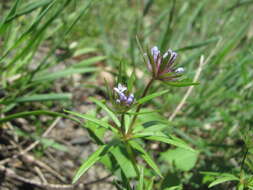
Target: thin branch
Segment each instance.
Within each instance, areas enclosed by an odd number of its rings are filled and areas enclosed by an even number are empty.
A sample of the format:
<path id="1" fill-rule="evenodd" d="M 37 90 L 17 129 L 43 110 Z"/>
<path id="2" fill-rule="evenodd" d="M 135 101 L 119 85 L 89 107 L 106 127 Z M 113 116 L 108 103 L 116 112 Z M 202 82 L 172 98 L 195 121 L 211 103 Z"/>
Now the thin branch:
<path id="1" fill-rule="evenodd" d="M 175 110 L 172 114 L 169 119 L 169 121 L 172 121 L 174 118 L 182 108 L 185 103 L 187 99 L 191 93 L 194 87 L 195 86 L 190 86 L 187 90 L 186 94 L 184 96 L 178 105 Z M 197 82 L 198 79 L 202 70 L 204 63 L 204 56 L 202 55 L 200 59 L 200 63 L 197 71 L 193 80 L 193 82 Z"/>
<path id="2" fill-rule="evenodd" d="M 45 177 L 39 167 L 36 166 L 35 169 L 36 172 L 41 179 L 42 182 L 46 184 L 48 184 L 48 183 Z"/>
<path id="3" fill-rule="evenodd" d="M 203 55 L 201 56 L 199 65 L 193 80 L 193 82 L 197 82 L 202 71 L 204 66 L 206 65 L 215 54 L 217 51 L 221 43 L 221 39 L 220 39 L 217 44 L 216 46 L 207 58 L 207 59 L 204 60 L 204 56 Z M 190 86 L 187 90 L 187 91 L 182 99 L 176 108 L 174 112 L 173 112 L 169 118 L 169 121 L 172 121 L 182 108 L 186 101 L 188 97 L 189 97 L 193 90 L 194 86 Z"/>
<path id="4" fill-rule="evenodd" d="M 26 183 L 41 187 L 55 189 L 74 189 L 74 185 L 66 184 L 63 185 L 59 184 L 50 184 L 38 182 L 38 181 L 25 178 L 18 175 L 12 170 L 3 166 L 0 165 L 0 171 L 4 172 L 7 177 L 13 178 L 15 179 L 23 182 Z"/>
<path id="5" fill-rule="evenodd" d="M 23 155 L 30 151 L 31 150 L 35 147 L 40 143 L 40 140 L 37 140 L 25 149 L 24 150 L 19 152 L 18 154 L 14 155 L 10 158 L 5 159 L 1 161 L 0 160 L 0 165 L 2 165 L 9 162 L 14 159 L 18 158 L 18 157 Z M 42 137 L 46 137 L 53 129 L 60 120 L 61 118 L 59 117 L 55 119 L 55 120 L 42 135 Z"/>
<path id="6" fill-rule="evenodd" d="M 112 176 L 112 174 L 110 174 L 106 176 L 96 180 L 85 183 L 82 185 L 93 185 L 91 184 L 106 182 L 104 181 Z"/>

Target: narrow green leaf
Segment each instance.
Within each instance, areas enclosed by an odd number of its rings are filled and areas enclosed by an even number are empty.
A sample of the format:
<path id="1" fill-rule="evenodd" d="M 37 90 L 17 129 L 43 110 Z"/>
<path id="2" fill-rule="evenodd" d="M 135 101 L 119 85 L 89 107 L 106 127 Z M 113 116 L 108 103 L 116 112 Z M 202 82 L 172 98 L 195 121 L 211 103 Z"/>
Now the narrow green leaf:
<path id="1" fill-rule="evenodd" d="M 210 39 L 209 39 L 205 41 L 204 41 L 194 44 L 180 48 L 174 51 L 177 51 L 175 52 L 189 50 L 202 47 L 203 46 L 204 46 L 208 45 L 212 43 L 216 43 L 219 39 L 218 37 L 214 37 Z"/>
<path id="2" fill-rule="evenodd" d="M 106 144 L 108 145 L 103 145 L 101 146 L 93 153 L 88 158 L 81 166 L 77 171 L 74 177 L 73 176 L 72 184 L 76 183 L 81 176 L 92 166 L 98 161 L 110 150 L 111 146 L 112 145 Z"/>
<path id="3" fill-rule="evenodd" d="M 95 103 L 99 106 L 105 111 L 108 113 L 108 114 L 118 127 L 120 127 L 120 122 L 116 115 L 103 103 L 101 102 L 103 101 L 100 101 L 94 98 L 90 97 L 89 99 Z"/>
<path id="4" fill-rule="evenodd" d="M 236 30 L 236 33 L 231 40 L 227 41 L 229 42 L 225 44 L 221 47 L 224 48 L 220 50 L 215 57 L 214 62 L 213 60 L 212 65 L 220 64 L 222 61 L 231 50 L 241 41 L 241 39 L 249 27 L 249 21 L 245 21 L 241 27 Z M 216 65 L 215 67 L 217 67 Z"/>
<path id="5" fill-rule="evenodd" d="M 114 157 L 117 161 L 121 169 L 126 177 L 130 178 L 132 177 L 136 177 L 137 175 L 137 174 L 134 168 L 133 163 L 132 163 L 126 150 L 122 147 L 115 147 L 111 152 Z"/>
<path id="6" fill-rule="evenodd" d="M 93 72 L 97 70 L 98 69 L 94 68 L 90 67 L 92 68 L 83 68 L 81 69 L 69 68 L 59 71 L 47 74 L 43 73 L 44 74 L 38 74 L 38 75 L 34 77 L 33 81 L 36 82 L 42 82 L 56 80 L 56 79 L 64 77 L 75 74 L 76 73 L 84 73 Z"/>
<path id="7" fill-rule="evenodd" d="M 125 175 L 123 171 L 120 172 L 122 180 L 122 186 L 121 184 L 118 190 L 132 190 L 131 183 L 130 184 L 130 179 Z"/>
<path id="8" fill-rule="evenodd" d="M 132 90 L 134 85 L 135 79 L 136 81 L 135 72 L 132 72 L 130 77 L 128 81 L 127 82 L 128 91 L 131 92 L 132 92 Z"/>
<path id="9" fill-rule="evenodd" d="M 147 111 L 133 112 L 126 112 L 126 114 L 133 115 L 141 115 L 148 114 L 156 112 L 160 112 L 158 110 L 154 110 L 152 111 Z"/>
<path id="10" fill-rule="evenodd" d="M 153 93 L 138 100 L 137 103 L 138 104 L 142 104 L 150 100 L 151 100 L 156 97 L 161 96 L 169 92 L 169 90 L 165 90 L 155 93 Z"/>
<path id="11" fill-rule="evenodd" d="M 185 142 L 178 138 L 174 137 L 170 138 L 171 137 L 157 136 L 147 136 L 149 137 L 144 137 L 145 139 L 157 141 L 163 142 L 169 144 L 182 148 L 192 151 L 196 151 L 193 149 L 185 143 Z"/>
<path id="12" fill-rule="evenodd" d="M 153 160 L 149 155 L 137 142 L 133 141 L 129 141 L 129 143 L 132 147 L 134 149 L 140 152 L 141 153 L 140 155 L 153 170 L 161 177 L 163 177 L 161 173 L 159 168 Z"/>
<path id="13" fill-rule="evenodd" d="M 8 55 L 8 53 L 18 46 L 19 45 L 25 40 L 28 39 L 29 35 L 36 27 L 40 22 L 41 20 L 49 11 L 55 5 L 56 1 L 57 0 L 53 0 L 52 3 L 49 4 L 36 18 L 29 28 L 23 33 L 21 35 L 10 48 L 6 50 L 2 57 L 0 59 L 1 60 Z M 30 41 L 26 47 L 19 53 L 18 53 L 8 65 L 8 67 L 11 67 L 18 59 L 28 51 L 29 47 L 32 44 L 36 42 L 36 40 L 30 40 Z M 54 14 L 52 17 L 48 22 L 43 25 L 45 26 L 40 28 L 45 29 L 46 29 L 46 27 L 50 22 L 54 20 Z M 59 14 L 63 9 L 67 2 L 65 0 L 65 4 L 64 2 L 62 9 L 58 9 L 57 13 L 55 15 Z M 41 30 L 39 32 L 38 30 L 34 39 L 38 39 L 35 37 L 38 36 L 42 34 L 44 32 Z"/>
<path id="14" fill-rule="evenodd" d="M 208 187 L 210 188 L 216 185 L 229 181 L 239 181 L 239 179 L 235 176 L 231 174 L 229 176 L 228 174 L 225 176 L 220 177 L 211 183 Z"/>
<path id="15" fill-rule="evenodd" d="M 83 3 L 84 6 L 82 7 L 73 21 L 67 29 L 65 30 L 64 35 L 64 36 L 69 34 L 70 32 L 77 23 L 81 18 L 84 14 L 86 14 L 88 10 L 91 6 L 91 4 L 95 1 L 90 0 L 88 1 L 84 1 L 86 2 L 85 4 Z M 70 3 L 70 1 L 65 1 L 68 3 Z"/>
<path id="16" fill-rule="evenodd" d="M 135 133 L 132 138 L 141 138 L 153 136 L 157 136 L 162 137 L 162 136 L 167 138 L 167 136 L 163 133 L 160 131 L 144 131 L 136 133 Z"/>
<path id="17" fill-rule="evenodd" d="M 16 18 L 29 13 L 41 7 L 46 6 L 52 2 L 52 0 L 39 0 L 41 1 L 34 0 L 36 1 L 28 2 L 21 7 L 20 10 L 17 11 L 15 15 L 9 16 L 6 21 L 9 22 Z"/>
<path id="18" fill-rule="evenodd" d="M 147 186 L 147 190 L 153 190 L 154 178 L 154 176 L 150 181 Z"/>
<path id="19" fill-rule="evenodd" d="M 86 59 L 80 62 L 73 65 L 74 68 L 78 68 L 91 65 L 92 64 L 103 61 L 108 57 L 104 56 L 97 56 L 95 57 L 91 57 L 93 58 Z"/>
<path id="20" fill-rule="evenodd" d="M 147 67 L 148 62 L 147 64 L 147 62 L 144 50 L 143 49 L 138 36 L 136 36 L 136 38 L 137 44 L 142 56 L 144 62 Z"/>
<path id="21" fill-rule="evenodd" d="M 144 190 L 144 169 L 142 166 L 140 169 L 140 174 L 138 183 L 137 188 L 137 190 Z"/>
<path id="22" fill-rule="evenodd" d="M 100 119 L 97 119 L 96 117 L 86 114 L 82 114 L 75 112 L 65 110 L 65 112 L 66 112 L 73 115 L 84 119 L 95 123 L 99 125 L 108 129 L 110 129 L 115 132 L 117 132 L 117 130 L 112 126 L 106 122 Z"/>
<path id="23" fill-rule="evenodd" d="M 72 98 L 72 94 L 68 93 L 52 93 L 48 94 L 39 94 L 28 96 L 20 97 L 14 100 L 14 102 L 20 103 L 23 102 L 27 102 L 44 101 L 55 101 L 66 100 L 70 100 Z"/>
<path id="24" fill-rule="evenodd" d="M 173 81 L 165 82 L 167 85 L 177 87 L 185 87 L 194 85 L 198 85 L 199 83 L 198 82 L 194 82 L 186 80 L 183 80 L 179 81 Z"/>
<path id="25" fill-rule="evenodd" d="M 55 112 L 44 110 L 38 110 L 34 111 L 22 112 L 9 115 L 3 118 L 0 118 L 0 123 L 6 122 L 14 119 L 19 118 L 27 117 L 33 115 L 47 115 L 57 117 L 61 117 L 69 119 L 77 122 L 80 123 L 80 121 L 75 118 L 69 116 L 62 113 Z"/>
<path id="26" fill-rule="evenodd" d="M 20 2 L 20 0 L 16 0 L 12 7 L 11 8 L 7 16 L 3 18 L 1 22 L 0 23 L 0 34 L 3 32 L 6 27 L 5 26 L 5 22 L 7 21 L 8 17 L 11 17 L 16 14 L 16 11 L 18 6 Z"/>

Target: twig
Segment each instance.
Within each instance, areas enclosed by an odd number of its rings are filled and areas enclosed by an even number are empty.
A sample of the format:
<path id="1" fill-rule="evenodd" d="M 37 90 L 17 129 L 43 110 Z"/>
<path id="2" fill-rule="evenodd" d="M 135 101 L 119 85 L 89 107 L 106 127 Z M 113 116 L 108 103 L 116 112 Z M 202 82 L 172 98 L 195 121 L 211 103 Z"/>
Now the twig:
<path id="1" fill-rule="evenodd" d="M 104 182 L 104 180 L 105 180 L 111 177 L 113 175 L 111 174 L 110 174 L 106 176 L 96 180 L 85 183 L 82 185 L 92 185 L 92 184 Z"/>
<path id="2" fill-rule="evenodd" d="M 22 155 L 25 161 L 35 164 L 41 167 L 42 168 L 43 168 L 50 173 L 56 177 L 61 181 L 64 182 L 65 180 L 65 178 L 59 174 L 56 170 L 53 169 L 45 163 L 39 160 L 37 160 L 34 156 L 27 154 L 23 154 L 25 155 Z"/>
<path id="3" fill-rule="evenodd" d="M 24 150 L 19 152 L 19 153 L 15 155 L 10 158 L 5 159 L 1 161 L 0 160 L 0 165 L 2 165 L 8 162 L 9 162 L 14 159 L 18 158 L 18 157 L 23 155 L 30 151 L 31 150 L 41 142 L 38 140 L 37 140 L 25 149 Z M 46 137 L 52 130 L 60 120 L 59 116 L 58 118 L 55 119 L 55 120 L 48 128 L 43 134 L 42 137 Z"/>
<path id="4" fill-rule="evenodd" d="M 46 184 L 48 183 L 46 179 L 43 174 L 39 168 L 39 167 L 36 166 L 35 169 L 36 172 L 41 179 L 42 182 Z"/>
<path id="5" fill-rule="evenodd" d="M 172 114 L 169 119 L 169 121 L 172 121 L 174 118 L 182 108 L 185 103 L 187 99 L 191 93 L 194 87 L 195 86 L 190 86 L 187 90 L 186 94 L 184 96 L 178 105 L 175 110 Z M 202 70 L 204 63 L 204 56 L 202 55 L 200 59 L 200 61 L 198 69 L 193 80 L 193 82 L 197 82 L 198 79 Z"/>
<path id="6" fill-rule="evenodd" d="M 3 166 L 0 165 L 0 171 L 4 172 L 6 176 L 10 177 L 23 182 L 26 183 L 34 185 L 41 187 L 49 188 L 54 189 L 73 189 L 74 187 L 74 185 L 66 184 L 63 185 L 59 184 L 50 184 L 38 182 L 38 181 L 25 178 L 18 175 L 12 170 Z"/>
<path id="7" fill-rule="evenodd" d="M 204 65 L 206 65 L 209 61 L 215 54 L 217 50 L 221 43 L 221 40 L 219 40 L 216 46 L 207 58 L 208 59 L 204 60 L 204 56 L 203 55 L 201 56 L 199 65 L 193 80 L 193 82 L 197 82 L 197 80 L 198 80 L 201 73 Z M 187 99 L 190 95 L 194 87 L 195 86 L 190 86 L 187 90 L 187 91 L 182 99 L 178 105 L 175 110 L 171 115 L 169 118 L 169 121 L 172 121 L 178 113 L 181 110 Z"/>
<path id="8" fill-rule="evenodd" d="M 36 159 L 32 156 L 33 155 L 26 154 L 41 142 L 38 140 L 37 140 L 25 149 L 23 150 L 21 149 L 19 153 L 15 155 L 10 158 L 5 159 L 1 161 L 0 160 L 0 165 L 2 165 L 11 161 L 12 160 L 17 158 L 21 156 L 27 161 L 31 163 L 33 163 L 43 168 L 52 174 L 56 177 L 63 182 L 65 181 L 65 178 L 62 176 L 49 166 L 43 162 Z M 55 119 L 55 120 L 42 135 L 42 137 L 46 137 L 53 129 L 60 120 L 60 117 L 59 117 Z"/>

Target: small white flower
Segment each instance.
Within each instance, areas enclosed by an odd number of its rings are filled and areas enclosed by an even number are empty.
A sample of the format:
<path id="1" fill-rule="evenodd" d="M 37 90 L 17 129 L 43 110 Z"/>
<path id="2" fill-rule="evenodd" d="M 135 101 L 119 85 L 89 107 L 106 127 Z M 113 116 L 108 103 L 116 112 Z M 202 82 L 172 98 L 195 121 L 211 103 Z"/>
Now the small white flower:
<path id="1" fill-rule="evenodd" d="M 124 86 L 119 83 L 117 88 L 115 87 L 114 89 L 118 94 L 123 93 L 126 89 L 127 91 L 127 87 Z"/>
<path id="2" fill-rule="evenodd" d="M 170 54 L 171 56 L 173 52 L 170 48 L 163 56 L 163 58 L 165 58 Z"/>
<path id="3" fill-rule="evenodd" d="M 175 72 L 179 74 L 183 73 L 185 70 L 183 67 L 180 67 L 176 69 Z"/>

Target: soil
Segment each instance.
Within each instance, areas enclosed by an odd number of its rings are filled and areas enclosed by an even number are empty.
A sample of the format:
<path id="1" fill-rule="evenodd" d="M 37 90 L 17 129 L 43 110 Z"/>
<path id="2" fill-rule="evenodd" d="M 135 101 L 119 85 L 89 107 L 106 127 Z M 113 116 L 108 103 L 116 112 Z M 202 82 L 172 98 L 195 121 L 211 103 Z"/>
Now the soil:
<path id="1" fill-rule="evenodd" d="M 82 176 L 75 186 L 70 186 L 73 177 L 76 170 L 89 155 L 96 150 L 97 146 L 92 141 L 84 128 L 67 119 L 61 118 L 54 118 L 47 116 L 36 116 L 36 120 L 32 117 L 16 119 L 2 125 L 0 129 L 0 190 L 24 190 L 59 189 L 92 190 L 96 190 L 101 189 L 105 190 L 109 189 L 111 190 L 115 189 L 112 184 L 113 178 L 103 166 L 99 163 L 90 168 L 86 174 Z M 82 113 L 87 112 L 95 107 L 92 103 L 88 102 L 87 97 L 92 96 L 103 98 L 101 92 L 92 88 L 86 88 L 83 86 L 89 77 L 89 75 L 75 74 L 73 76 L 55 81 L 53 87 L 54 92 L 70 92 L 73 96 L 70 109 Z M 39 133 L 43 134 L 48 127 L 54 125 L 53 128 L 46 137 L 47 138 L 67 147 L 67 151 L 63 151 L 50 147 L 45 148 L 40 142 L 27 153 L 21 154 L 24 150 L 36 141 L 36 138 L 28 138 L 21 135 L 17 135 L 16 130 L 19 129 L 29 134 L 33 134 L 39 129 L 36 122 L 42 122 L 44 129 Z M 40 103 L 27 103 L 18 106 L 11 112 L 16 113 L 20 111 L 25 111 L 47 108 Z M 51 111 L 62 111 L 63 108 L 59 102 L 55 102 Z M 67 66 L 66 62 L 56 66 L 61 68 Z M 69 60 L 68 63 L 75 62 L 75 60 Z M 102 82 L 98 79 L 94 83 Z"/>

